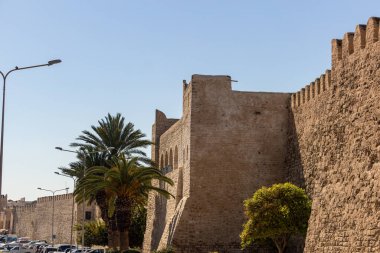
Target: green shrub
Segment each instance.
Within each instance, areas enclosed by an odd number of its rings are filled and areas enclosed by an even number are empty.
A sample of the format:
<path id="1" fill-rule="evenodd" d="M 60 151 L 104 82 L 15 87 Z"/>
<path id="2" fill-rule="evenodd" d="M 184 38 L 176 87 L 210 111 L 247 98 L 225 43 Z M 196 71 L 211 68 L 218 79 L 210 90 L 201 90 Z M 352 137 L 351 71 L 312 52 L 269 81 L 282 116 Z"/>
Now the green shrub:
<path id="1" fill-rule="evenodd" d="M 123 253 L 141 253 L 141 250 L 138 248 L 131 248 L 129 249 L 122 252 Z M 112 250 L 107 251 L 107 253 L 121 253 L 121 251 L 119 250 L 114 250 L 110 249 Z"/>
<path id="2" fill-rule="evenodd" d="M 307 230 L 308 221 L 311 210 L 311 201 L 304 190 L 290 183 L 275 184 L 270 187 L 263 187 L 256 191 L 252 197 L 244 201 L 245 212 L 248 217 L 248 221 L 244 225 L 244 229 L 240 235 L 242 247 L 246 247 L 258 240 L 271 239 L 276 246 L 279 253 L 284 253 L 288 240 L 291 235 L 305 235 Z"/>
<path id="3" fill-rule="evenodd" d="M 156 251 L 152 252 L 155 253 L 175 253 L 175 252 L 170 246 L 169 248 L 163 249 Z"/>
<path id="4" fill-rule="evenodd" d="M 107 233 L 107 229 L 105 223 L 100 219 L 96 220 L 87 222 L 84 223 L 84 227 L 85 235 L 84 233 L 85 244 L 84 246 L 90 247 L 93 245 L 99 245 L 103 246 L 107 245 L 108 240 Z M 74 229 L 79 232 L 77 235 L 77 242 L 81 242 L 82 232 L 82 224 L 78 224 L 76 225 L 75 225 Z"/>

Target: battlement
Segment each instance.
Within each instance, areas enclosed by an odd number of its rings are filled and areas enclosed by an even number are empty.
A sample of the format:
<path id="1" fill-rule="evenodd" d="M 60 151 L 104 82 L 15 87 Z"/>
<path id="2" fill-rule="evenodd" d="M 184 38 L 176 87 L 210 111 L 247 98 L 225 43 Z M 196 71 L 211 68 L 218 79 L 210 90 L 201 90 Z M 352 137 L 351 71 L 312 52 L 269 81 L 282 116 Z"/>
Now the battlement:
<path id="1" fill-rule="evenodd" d="M 343 39 L 332 39 L 332 64 L 333 68 L 343 59 L 348 58 L 352 54 L 366 48 L 366 47 L 371 45 L 379 41 L 380 25 L 379 27 L 380 18 L 376 17 L 372 17 L 368 19 L 367 25 L 357 25 L 355 31 L 356 32 L 349 32 L 344 35 Z"/>
<path id="2" fill-rule="evenodd" d="M 291 104 L 292 108 L 295 108 L 300 106 L 315 98 L 319 95 L 328 90 L 331 89 L 332 85 L 331 80 L 331 70 L 326 70 L 325 74 L 323 74 L 318 78 L 316 78 L 314 82 L 312 82 L 308 85 L 307 85 L 299 91 L 291 95 Z"/>
<path id="3" fill-rule="evenodd" d="M 34 211 L 36 209 L 37 205 L 37 201 L 35 201 L 29 204 L 27 204 L 23 206 L 16 206 L 15 208 L 16 212 L 27 212 Z"/>
<path id="4" fill-rule="evenodd" d="M 71 193 L 68 194 L 56 195 L 55 194 L 54 199 L 56 201 L 70 199 L 71 199 L 73 194 Z M 42 197 L 37 199 L 37 202 L 40 203 L 49 202 L 53 200 L 53 196 L 49 196 L 45 197 Z"/>
<path id="5" fill-rule="evenodd" d="M 349 58 L 350 56 L 368 48 L 379 41 L 380 27 L 380 18 L 376 17 L 370 17 L 366 25 L 357 25 L 355 31 L 356 32 L 349 32 L 345 33 L 343 39 L 332 39 L 332 70 L 334 71 L 339 64 L 344 60 Z M 317 97 L 320 94 L 330 89 L 333 85 L 331 79 L 331 71 L 328 70 L 313 82 L 303 88 L 291 96 L 291 104 L 292 108 L 298 107 Z M 368 51 L 369 54 L 371 51 Z"/>

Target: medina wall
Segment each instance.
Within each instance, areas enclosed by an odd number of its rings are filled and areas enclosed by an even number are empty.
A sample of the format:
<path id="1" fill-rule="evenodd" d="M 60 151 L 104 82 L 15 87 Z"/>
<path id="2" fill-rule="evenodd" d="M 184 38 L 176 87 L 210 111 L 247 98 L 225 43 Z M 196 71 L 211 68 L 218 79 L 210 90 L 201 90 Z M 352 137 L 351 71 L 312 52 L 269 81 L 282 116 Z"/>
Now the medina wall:
<path id="1" fill-rule="evenodd" d="M 52 220 L 53 196 L 43 197 L 37 199 L 34 203 L 23 206 L 15 207 L 13 213 L 13 227 L 12 231 L 20 237 L 29 237 L 35 240 L 45 240 L 51 243 L 52 235 Z M 73 194 L 54 195 L 54 233 L 56 236 L 55 243 L 70 243 L 71 227 L 73 200 Z M 75 204 L 74 207 L 74 224 L 82 223 L 83 216 L 82 207 L 84 206 Z M 99 212 L 97 209 L 96 205 L 85 205 L 85 212 L 91 212 L 91 220 L 95 219 L 100 216 Z M 76 234 L 74 230 L 73 239 L 75 242 Z"/>
<path id="2" fill-rule="evenodd" d="M 191 87 L 184 80 L 183 87 L 183 115 L 181 119 L 168 119 L 164 113 L 157 110 L 154 124 L 152 128 L 152 139 L 155 144 L 152 148 L 152 158 L 159 166 L 164 171 L 165 175 L 173 180 L 175 186 L 170 186 L 165 184 L 159 185 L 155 181 L 155 185 L 168 190 L 175 198 L 166 199 L 158 194 L 151 192 L 149 196 L 147 218 L 147 224 L 145 233 L 143 246 L 144 252 L 150 252 L 155 249 L 160 248 L 164 248 L 172 244 L 174 235 L 179 234 L 178 230 L 182 230 L 177 226 L 186 218 L 183 214 L 187 199 L 190 195 L 189 183 L 190 177 L 190 111 Z"/>
<path id="3" fill-rule="evenodd" d="M 380 252 L 380 92 L 380 61 L 379 18 L 371 18 L 366 25 L 357 26 L 355 32 L 345 34 L 343 40 L 332 40 L 332 69 L 296 94 L 292 95 L 292 104 L 289 158 L 289 178 L 298 184 L 306 186 L 307 191 L 313 200 L 312 211 L 307 235 L 305 252 Z"/>
<path id="4" fill-rule="evenodd" d="M 35 239 L 45 240 L 51 243 L 52 225 L 52 196 L 50 197 L 44 197 L 40 198 L 33 204 L 15 208 L 14 215 L 14 232 L 19 236 L 29 237 Z M 72 201 L 72 194 L 55 195 L 54 233 L 56 236 L 55 243 L 70 242 Z"/>
<path id="5" fill-rule="evenodd" d="M 262 186 L 285 181 L 291 181 L 306 189 L 313 202 L 304 252 L 380 252 L 380 63 L 379 18 L 370 18 L 367 25 L 358 25 L 354 33 L 345 33 L 343 40 L 332 40 L 332 68 L 304 88 L 290 96 L 289 94 L 240 92 L 231 90 L 231 79 L 227 76 L 210 76 L 194 75 L 190 84 L 184 84 L 184 116 L 179 120 L 168 119 L 158 111 L 153 129 L 153 139 L 156 143 L 151 154 L 167 175 L 175 181 L 175 187 L 163 186 L 174 194 L 181 193 L 177 199 L 166 201 L 156 195 L 151 195 L 149 199 L 147 232 L 144 243 L 144 253 L 170 245 L 176 248 L 176 252 L 240 252 L 239 235 L 244 220 L 242 202 Z"/>
<path id="6" fill-rule="evenodd" d="M 166 200 L 154 194 L 149 197 L 147 230 L 144 242 L 144 253 L 171 245 L 176 248 L 176 252 L 207 252 L 211 251 L 230 252 L 240 249 L 240 237 L 241 227 L 245 220 L 243 212 L 243 200 L 251 196 L 253 192 L 262 186 L 284 181 L 287 175 L 285 161 L 288 127 L 288 115 L 290 100 L 290 94 L 272 93 L 257 93 L 233 91 L 231 87 L 231 78 L 227 76 L 211 76 L 193 75 L 191 83 L 184 85 L 184 113 L 180 120 L 169 120 L 160 112 L 156 112 L 156 121 L 153 127 L 153 139 L 156 143 L 151 157 L 155 157 L 167 175 L 175 181 L 174 187 L 167 187 L 177 198 Z M 164 129 L 160 134 L 158 129 Z"/>

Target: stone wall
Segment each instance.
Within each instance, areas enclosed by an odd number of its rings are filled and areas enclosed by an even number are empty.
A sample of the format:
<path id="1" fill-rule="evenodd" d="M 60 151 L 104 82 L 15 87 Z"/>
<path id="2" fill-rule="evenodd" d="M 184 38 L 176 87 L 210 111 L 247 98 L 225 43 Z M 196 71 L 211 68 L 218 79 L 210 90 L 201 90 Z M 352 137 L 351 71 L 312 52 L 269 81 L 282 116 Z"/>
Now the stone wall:
<path id="1" fill-rule="evenodd" d="M 175 198 L 166 199 L 154 193 L 150 193 L 148 202 L 147 225 L 144 240 L 144 252 L 149 252 L 160 247 L 162 248 L 172 244 L 174 232 L 177 231 L 178 225 L 183 218 L 182 213 L 189 195 L 190 177 L 189 161 L 190 153 L 190 114 L 191 86 L 184 82 L 183 87 L 183 116 L 180 120 L 174 119 L 167 119 L 164 113 L 156 110 L 156 116 L 155 123 L 152 128 L 152 138 L 155 144 L 152 148 L 152 158 L 158 163 L 160 168 L 165 171 L 166 176 L 172 179 L 175 183 L 173 187 L 166 185 L 159 186 L 165 188 L 175 196 Z"/>
<path id="2" fill-rule="evenodd" d="M 32 239 L 45 240 L 51 243 L 53 210 L 53 196 L 45 197 L 38 198 L 36 202 L 18 207 L 14 207 L 13 216 L 13 226 L 12 231 L 20 237 L 29 237 Z M 54 233 L 56 236 L 54 243 L 70 243 L 73 196 L 72 194 L 54 195 Z M 74 224 L 82 223 L 83 206 L 75 204 L 74 207 Z M 91 212 L 92 216 L 91 220 L 99 217 L 99 213 L 95 205 L 85 205 L 85 211 Z M 73 240 L 75 241 L 76 232 L 74 233 Z"/>
<path id="3" fill-rule="evenodd" d="M 361 25 L 356 27 L 355 33 L 345 33 L 343 40 L 332 40 L 332 70 L 322 77 L 292 96 L 292 110 L 290 138 L 289 161 L 289 176 L 291 180 L 306 187 L 307 191 L 313 200 L 312 212 L 310 220 L 306 242 L 305 252 L 380 252 L 380 127 L 380 61 L 379 18 L 370 18 L 367 26 Z"/>
<path id="4" fill-rule="evenodd" d="M 37 202 L 33 204 L 15 208 L 14 223 L 14 231 L 19 236 L 26 236 L 35 239 L 39 239 L 51 242 L 52 226 L 52 197 L 43 197 L 38 199 Z M 54 232 L 56 236 L 55 242 L 69 242 L 70 238 L 71 224 L 72 194 L 56 195 L 55 197 Z"/>
<path id="5" fill-rule="evenodd" d="M 244 219 L 242 204 L 243 200 L 251 196 L 255 190 L 262 186 L 285 180 L 287 174 L 285 162 L 288 126 L 289 94 L 240 92 L 231 90 L 231 79 L 227 76 L 209 76 L 193 75 L 191 84 L 184 84 L 184 115 L 172 125 L 161 112 L 156 112 L 156 121 L 153 127 L 153 138 L 156 143 L 152 157 L 159 158 L 158 163 L 175 183 L 174 187 L 165 186 L 177 198 L 166 200 L 154 194 L 150 196 L 148 210 L 148 221 L 144 244 L 144 252 L 173 245 L 180 252 L 206 252 L 214 250 L 229 252 L 240 249 L 239 235 Z M 160 135 L 158 129 L 168 129 Z"/>
<path id="6" fill-rule="evenodd" d="M 150 195 L 148 205 L 148 221 L 144 244 L 144 252 L 172 245 L 179 252 L 240 252 L 239 236 L 244 220 L 242 202 L 262 186 L 285 181 L 291 181 L 306 189 L 313 202 L 304 252 L 380 252 L 380 63 L 379 18 L 370 18 L 367 25 L 358 25 L 354 33 L 345 33 L 343 40 L 332 40 L 332 68 L 297 93 L 292 94 L 240 92 L 231 90 L 231 79 L 227 76 L 208 76 L 194 75 L 190 84 L 184 83 L 183 116 L 180 120 L 169 119 L 161 112 L 156 112 L 156 120 L 153 126 L 153 139 L 156 145 L 152 150 L 152 157 L 175 183 L 173 187 L 161 184 L 178 198 L 166 200 L 155 194 Z M 294 248 L 287 250 L 292 253 L 302 251 L 302 243 L 295 241 Z"/>

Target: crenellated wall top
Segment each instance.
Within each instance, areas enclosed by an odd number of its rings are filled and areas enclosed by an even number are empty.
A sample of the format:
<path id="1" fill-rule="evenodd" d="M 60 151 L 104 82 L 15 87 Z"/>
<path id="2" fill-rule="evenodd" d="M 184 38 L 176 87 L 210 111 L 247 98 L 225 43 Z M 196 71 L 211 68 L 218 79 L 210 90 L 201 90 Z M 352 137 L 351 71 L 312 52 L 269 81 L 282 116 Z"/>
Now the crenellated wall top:
<path id="1" fill-rule="evenodd" d="M 325 74 L 323 74 L 318 78 L 316 78 L 314 82 L 312 82 L 308 85 L 307 85 L 299 91 L 291 95 L 291 104 L 292 108 L 295 108 L 300 106 L 317 97 L 324 92 L 332 88 L 331 79 L 331 70 L 326 70 Z"/>
<path id="2" fill-rule="evenodd" d="M 380 18 L 376 17 L 370 17 L 366 25 L 357 25 L 355 31 L 356 32 L 349 32 L 344 35 L 343 39 L 332 39 L 332 72 L 339 66 L 345 66 L 340 63 L 354 54 L 366 50 L 379 41 L 380 27 Z M 309 84 L 297 92 L 292 94 L 291 99 L 291 104 L 292 108 L 296 108 L 317 97 L 324 92 L 332 88 L 331 75 L 331 70 L 326 70 L 326 72 Z M 368 50 L 368 54 L 370 54 L 371 50 Z"/>
<path id="3" fill-rule="evenodd" d="M 370 17 L 366 25 L 361 24 L 356 26 L 355 32 L 348 32 L 344 35 L 343 39 L 332 39 L 332 69 L 343 59 L 348 58 L 352 54 L 361 50 L 363 50 L 375 43 L 379 41 L 380 26 L 379 25 L 380 21 L 380 17 Z"/>
<path id="4" fill-rule="evenodd" d="M 73 194 L 71 193 L 67 194 L 55 195 L 54 198 L 55 201 L 63 200 L 72 199 Z M 37 199 L 37 201 L 38 203 L 49 202 L 53 200 L 53 196 L 47 196 L 45 197 L 41 197 Z"/>

